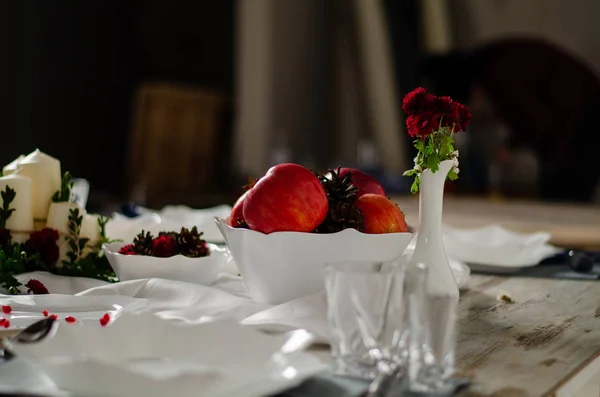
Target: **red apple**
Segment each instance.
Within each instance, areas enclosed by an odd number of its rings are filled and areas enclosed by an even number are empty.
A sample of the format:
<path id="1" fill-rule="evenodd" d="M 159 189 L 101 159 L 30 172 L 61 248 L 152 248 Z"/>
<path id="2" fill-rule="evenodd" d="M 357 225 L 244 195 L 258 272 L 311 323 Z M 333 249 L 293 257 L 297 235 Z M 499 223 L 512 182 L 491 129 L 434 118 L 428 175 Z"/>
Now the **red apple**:
<path id="1" fill-rule="evenodd" d="M 248 190 L 238 198 L 232 209 L 231 214 L 228 220 L 229 225 L 236 228 L 245 227 L 246 224 L 244 219 L 243 212 L 243 207 L 245 199 L 247 195 L 250 190 Z"/>
<path id="2" fill-rule="evenodd" d="M 379 182 L 375 178 L 364 172 L 357 169 L 347 168 L 340 168 L 340 176 L 343 177 L 348 173 L 352 173 L 352 184 L 358 188 L 358 197 L 370 193 L 379 195 L 386 196 L 385 190 Z"/>
<path id="3" fill-rule="evenodd" d="M 394 202 L 383 196 L 375 194 L 367 193 L 356 200 L 355 204 L 361 211 L 364 217 L 364 232 L 371 234 L 396 233 L 403 232 L 407 232 L 407 226 L 406 221 L 402 212 Z"/>
<path id="4" fill-rule="evenodd" d="M 324 188 L 315 174 L 306 168 L 296 164 L 286 163 L 272 167 L 256 184 L 247 194 L 243 206 L 243 217 L 250 229 L 267 234 L 280 231 L 312 232 L 322 223 L 328 212 L 328 199 Z"/>

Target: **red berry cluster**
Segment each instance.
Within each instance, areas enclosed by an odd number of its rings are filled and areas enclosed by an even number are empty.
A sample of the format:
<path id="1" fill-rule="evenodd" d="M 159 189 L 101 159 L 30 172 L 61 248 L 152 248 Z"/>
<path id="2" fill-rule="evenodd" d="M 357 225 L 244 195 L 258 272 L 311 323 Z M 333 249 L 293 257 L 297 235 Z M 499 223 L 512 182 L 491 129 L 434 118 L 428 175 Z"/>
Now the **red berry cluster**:
<path id="1" fill-rule="evenodd" d="M 465 131 L 470 123 L 471 119 L 471 114 L 468 108 L 464 105 L 448 97 L 438 97 L 426 91 L 426 89 L 419 87 L 409 93 L 404 97 L 402 107 L 407 116 L 406 123 L 409 135 L 413 137 L 424 139 L 434 132 L 442 128 L 447 127 L 454 132 Z"/>

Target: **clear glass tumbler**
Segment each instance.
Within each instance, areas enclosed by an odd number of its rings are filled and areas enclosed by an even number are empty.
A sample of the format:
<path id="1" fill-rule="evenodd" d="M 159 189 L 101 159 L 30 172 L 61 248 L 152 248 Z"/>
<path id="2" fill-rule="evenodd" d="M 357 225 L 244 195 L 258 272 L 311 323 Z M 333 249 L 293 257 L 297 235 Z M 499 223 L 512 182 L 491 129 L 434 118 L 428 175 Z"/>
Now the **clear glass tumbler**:
<path id="1" fill-rule="evenodd" d="M 405 291 L 410 328 L 410 342 L 408 371 L 409 375 L 409 388 L 413 391 L 423 393 L 446 393 L 452 390 L 456 386 L 451 380 L 454 370 L 456 340 L 457 302 L 448 297 L 428 295 L 426 287 L 427 273 L 428 269 L 425 265 L 412 263 L 407 266 L 406 275 L 406 291 Z"/>
<path id="2" fill-rule="evenodd" d="M 332 337 L 331 346 L 335 367 L 334 372 L 339 375 L 368 379 L 373 379 L 383 371 L 389 371 L 399 365 L 407 365 L 408 353 L 408 322 L 404 302 L 404 274 L 406 262 L 398 261 L 391 262 L 350 261 L 326 264 L 326 287 L 328 307 L 328 316 Z"/>

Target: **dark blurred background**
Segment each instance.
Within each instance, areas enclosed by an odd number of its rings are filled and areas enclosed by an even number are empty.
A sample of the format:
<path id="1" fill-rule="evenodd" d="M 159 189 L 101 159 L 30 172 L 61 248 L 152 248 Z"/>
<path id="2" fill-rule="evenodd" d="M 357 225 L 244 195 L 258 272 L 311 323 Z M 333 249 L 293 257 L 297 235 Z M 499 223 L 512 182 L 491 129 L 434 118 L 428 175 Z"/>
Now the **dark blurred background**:
<path id="1" fill-rule="evenodd" d="M 468 104 L 474 112 L 470 131 L 456 135 L 461 161 L 461 179 L 447 188 L 451 194 L 584 202 L 598 201 L 598 166 L 594 160 L 599 142 L 594 117 L 600 102 L 598 31 L 595 15 L 600 5 L 596 0 L 484 0 L 223 0 L 214 2 L 149 0 L 26 0 L 0 3 L 1 94 L 2 165 L 37 148 L 61 160 L 63 169 L 91 182 L 90 203 L 134 201 L 146 205 L 185 204 L 199 207 L 232 202 L 249 176 L 260 176 L 271 164 L 292 160 L 317 170 L 340 165 L 361 167 L 382 179 L 391 193 L 406 193 L 409 181 L 399 175 L 413 164 L 414 150 L 405 130 L 400 100 L 417 85 L 425 85 L 438 95 L 449 95 Z"/>

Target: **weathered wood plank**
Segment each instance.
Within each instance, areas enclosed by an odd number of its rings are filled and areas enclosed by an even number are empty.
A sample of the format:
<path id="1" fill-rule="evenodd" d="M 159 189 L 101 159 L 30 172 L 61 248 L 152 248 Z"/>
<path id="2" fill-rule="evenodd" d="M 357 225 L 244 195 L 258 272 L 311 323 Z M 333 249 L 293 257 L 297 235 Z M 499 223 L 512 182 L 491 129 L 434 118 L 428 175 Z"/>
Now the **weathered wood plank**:
<path id="1" fill-rule="evenodd" d="M 550 395 L 561 385 L 577 374 L 585 363 L 589 363 L 600 354 L 600 282 L 544 279 L 510 278 L 478 275 L 472 277 L 471 288 L 461 296 L 458 345 L 457 350 L 457 366 L 459 374 L 471 378 L 473 382 L 471 387 L 462 393 L 461 397 L 503 396 L 508 397 L 536 397 Z M 515 299 L 514 303 L 499 302 L 496 298 L 503 293 L 508 293 Z"/>

